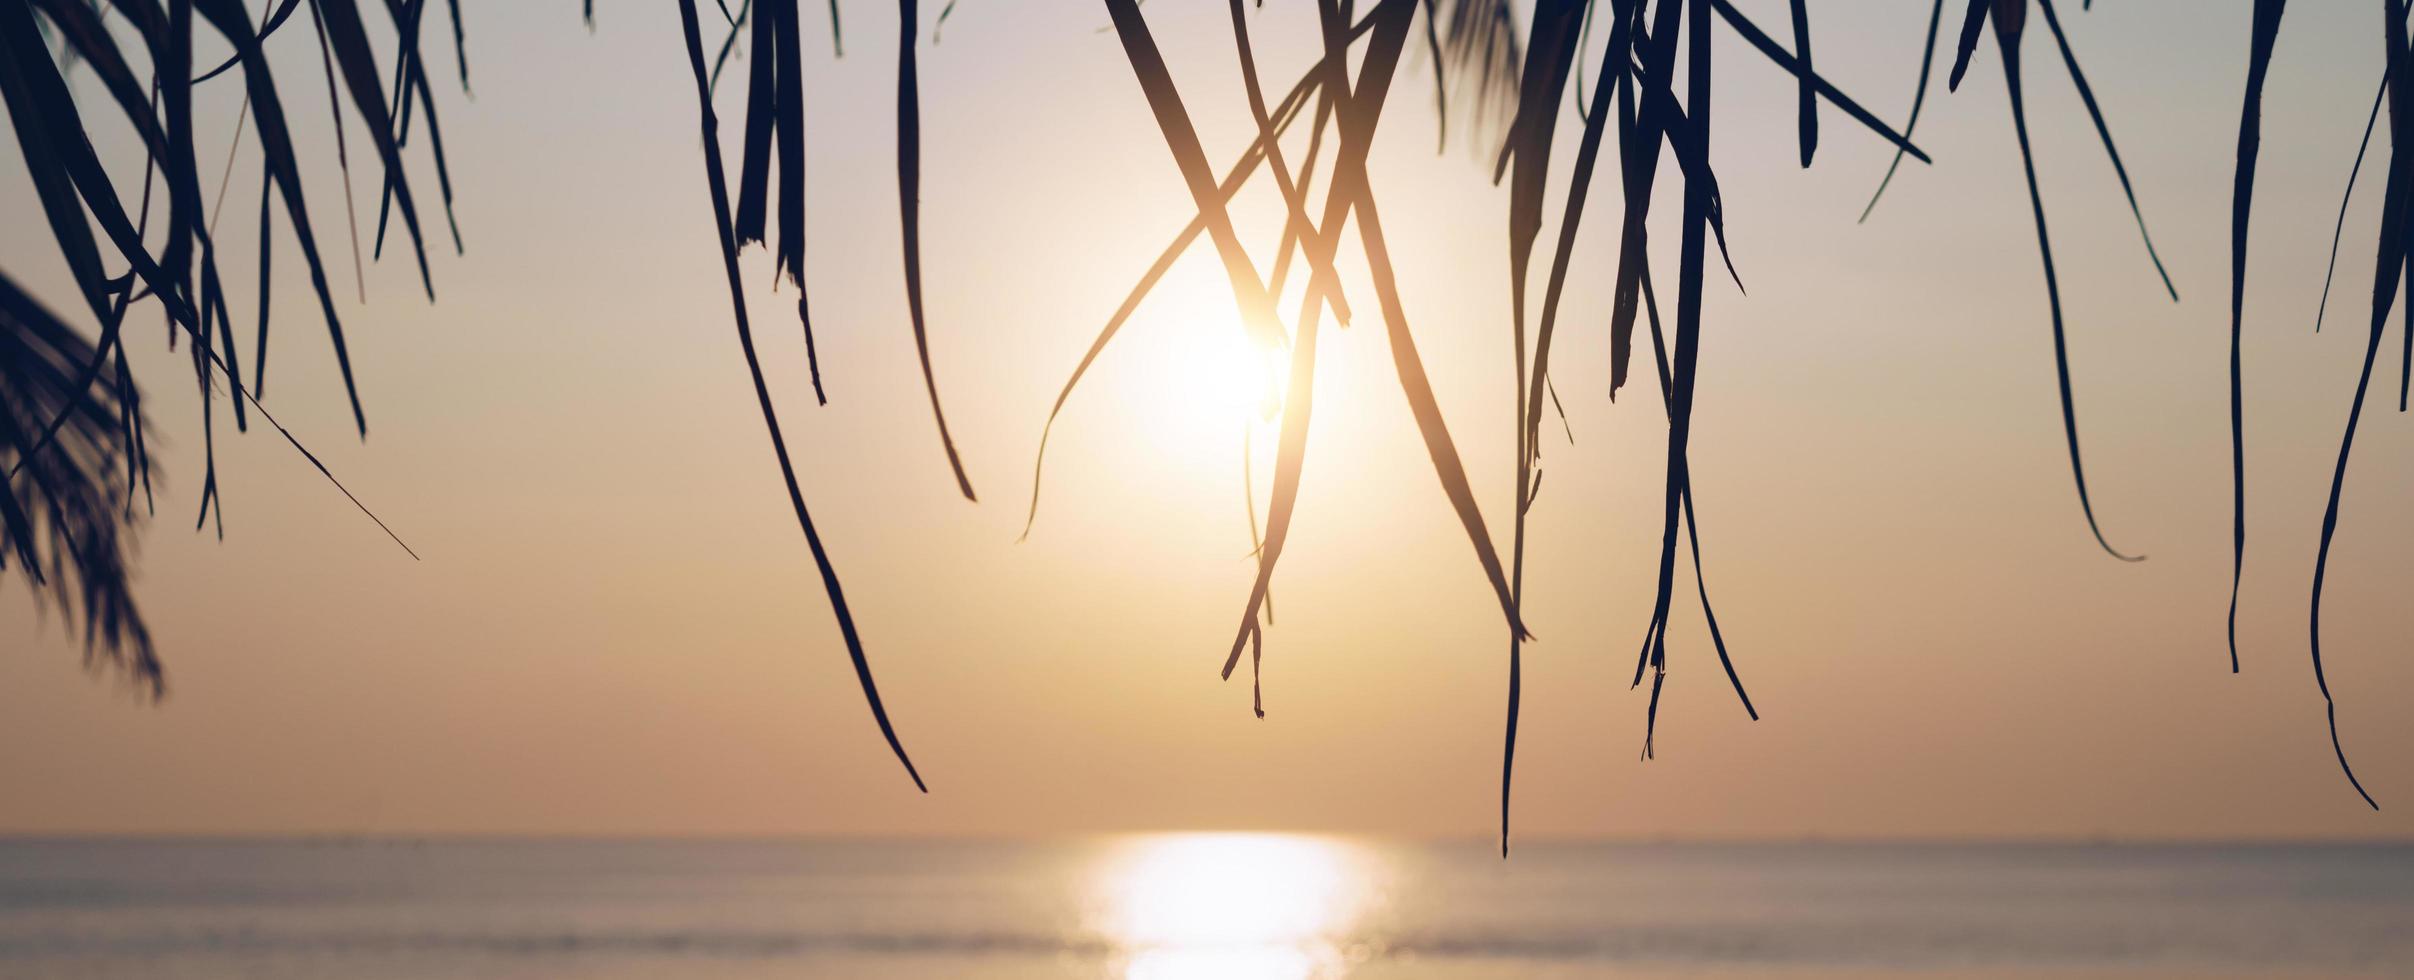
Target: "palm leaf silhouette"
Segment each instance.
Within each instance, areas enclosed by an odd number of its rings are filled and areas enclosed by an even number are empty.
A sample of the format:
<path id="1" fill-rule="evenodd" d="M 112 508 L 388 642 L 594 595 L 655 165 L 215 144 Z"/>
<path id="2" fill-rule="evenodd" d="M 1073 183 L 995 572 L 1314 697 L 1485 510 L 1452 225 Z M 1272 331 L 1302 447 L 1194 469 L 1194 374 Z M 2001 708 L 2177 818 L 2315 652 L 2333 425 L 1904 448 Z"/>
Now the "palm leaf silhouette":
<path id="1" fill-rule="evenodd" d="M 2055 364 L 2067 447 L 2082 509 L 2091 533 L 2105 553 L 2126 562 L 2140 561 L 2145 556 L 2124 554 L 2106 541 L 2093 512 L 2082 463 L 2059 286 L 2027 128 L 2018 45 L 2023 34 L 2025 0 L 1996 6 L 1992 20 L 2005 75 L 2007 94 L 2023 164 L 2045 277 L 2055 353 Z"/>
<path id="2" fill-rule="evenodd" d="M 2261 100 L 2278 27 L 2286 0 L 2255 0 L 2248 76 L 2237 144 L 2232 213 L 2230 380 L 2230 414 L 2233 473 L 2233 579 L 2227 618 L 2227 636 L 2232 672 L 2239 672 L 2236 630 L 2238 595 L 2242 578 L 2246 535 L 2245 514 L 2245 463 L 2241 347 L 2248 230 L 2256 165 L 2259 157 Z M 2361 149 L 2356 167 L 2360 169 Z"/>
<path id="3" fill-rule="evenodd" d="M 687 48 L 697 88 L 706 175 L 738 336 L 753 386 L 792 507 L 816 563 L 867 703 L 884 738 L 919 790 L 928 790 L 898 738 L 875 684 L 864 648 L 834 567 L 804 501 L 753 341 L 737 266 L 737 247 L 724 177 L 717 126 L 694 0 L 680 0 L 680 11 Z"/>
<path id="4" fill-rule="evenodd" d="M 2367 804 L 2378 810 L 2378 805 L 2356 777 L 2348 761 L 2338 734 L 2336 703 L 2326 679 L 2321 641 L 2321 609 L 2331 547 L 2336 529 L 2349 458 L 2380 347 L 2408 258 L 2409 201 L 2414 201 L 2414 74 L 2410 74 L 2406 3 L 2401 0 L 2384 0 L 2392 151 L 2377 248 L 2369 338 L 2343 435 L 2322 523 L 2311 592 L 2309 623 L 2309 648 L 2317 686 L 2324 698 L 2327 724 L 2337 760 L 2350 785 Z M 2408 316 L 2414 316 L 2414 302 L 2408 302 Z"/>
<path id="5" fill-rule="evenodd" d="M 125 352 L 124 322 L 132 304 L 155 299 L 167 316 L 170 346 L 185 339 L 202 403 L 204 459 L 200 520 L 222 519 L 216 475 L 215 401 L 224 393 L 239 431 L 260 416 L 408 554 L 411 550 L 257 401 L 259 369 L 266 362 L 270 321 L 263 301 L 248 369 L 236 346 L 227 277 L 212 232 L 217 209 L 204 194 L 195 159 L 192 107 L 196 86 L 235 74 L 243 80 L 237 139 L 245 123 L 262 148 L 260 289 L 266 296 L 275 248 L 273 221 L 279 201 L 303 258 L 333 343 L 356 427 L 365 434 L 365 415 L 307 209 L 285 105 L 260 44 L 292 20 L 301 0 L 269 4 L 256 21 L 237 0 L 112 5 L 126 20 L 121 30 L 104 27 L 98 7 L 75 0 L 29 0 L 0 5 L 0 85 L 42 214 L 98 335 L 88 343 L 12 280 L 0 292 L 0 351 L 9 359 L 0 459 L 8 473 L 0 530 L 27 580 L 64 610 L 81 598 L 89 663 L 114 666 L 154 695 L 164 690 L 157 653 L 129 589 L 133 533 L 150 508 L 149 424 Z M 398 164 L 404 124 L 390 118 L 354 0 L 312 0 L 308 10 L 321 35 L 338 138 L 342 111 L 334 84 L 339 58 L 355 104 L 377 139 L 396 201 L 415 230 L 415 209 Z M 101 121 L 125 123 L 146 156 L 140 204 L 130 211 L 84 134 Z M 61 73 L 68 61 L 90 68 L 103 98 L 79 105 Z M 214 32 L 233 53 L 200 72 L 193 61 L 195 35 Z M 412 76 L 442 182 L 449 183 L 436 144 L 432 97 L 422 77 Z M 416 18 L 418 8 L 388 3 L 389 14 Z M 164 192 L 164 219 L 154 222 L 154 191 Z M 61 45 L 54 54 L 43 38 L 45 25 Z M 105 263 L 121 263 L 128 272 L 110 278 Z"/>
<path id="6" fill-rule="evenodd" d="M 2083 515 L 2093 538 L 2106 553 L 2125 562 L 2144 560 L 2121 552 L 2108 543 L 2096 518 L 2084 474 L 2069 367 L 2068 346 L 2056 269 L 2027 129 L 2024 81 L 2019 56 L 2030 0 L 1970 0 L 1964 9 L 1954 62 L 1948 77 L 1948 89 L 1957 89 L 1972 62 L 1986 28 L 1992 25 L 2005 75 L 2007 91 L 2045 273 L 2047 297 L 2055 351 L 2055 364 L 2067 449 Z M 2062 57 L 2123 188 L 2151 260 L 2173 300 L 2178 296 L 2154 251 L 2146 225 L 2100 109 L 2048 0 L 2039 0 Z M 1914 99 L 1913 118 L 1916 122 L 1933 53 L 1940 7 L 1932 13 L 1928 55 L 1923 57 L 1919 97 Z M 1893 176 L 1892 168 L 1879 188 L 1880 195 Z"/>
<path id="7" fill-rule="evenodd" d="M 146 466 L 133 392 L 122 369 L 93 381 L 81 377 L 85 367 L 100 351 L 6 277 L 0 275 L 0 461 L 7 475 L 0 482 L 0 572 L 13 564 L 72 628 L 80 618 L 87 666 L 115 669 L 152 698 L 165 694 L 165 674 L 129 585 L 134 561 L 132 496 L 138 467 Z M 34 432 L 43 423 L 55 426 L 37 449 Z"/>
<path id="8" fill-rule="evenodd" d="M 930 357 L 923 308 L 919 225 L 920 141 L 918 78 L 915 48 L 918 23 L 916 0 L 898 0 L 901 17 L 898 96 L 898 152 L 899 196 L 907 299 L 919 362 L 945 454 L 962 495 L 969 501 L 977 498 L 954 445 L 942 410 Z"/>
<path id="9" fill-rule="evenodd" d="M 1228 2 L 1254 138 L 1219 179 L 1137 0 L 1105 0 L 1109 17 L 1196 213 L 1121 302 L 1059 391 L 1043 428 L 1024 533 L 1035 519 L 1047 436 L 1074 389 L 1173 262 L 1203 235 L 1214 244 L 1249 335 L 1292 359 L 1263 534 L 1248 490 L 1255 578 L 1223 671 L 1228 678 L 1245 648 L 1261 664 L 1273 573 L 1289 537 L 1305 461 L 1322 316 L 1351 320 L 1335 261 L 1354 219 L 1399 384 L 1435 472 L 1509 626 L 1509 683 L 1500 790 L 1502 848 L 1506 852 L 1521 695 L 1526 546 L 1542 476 L 1538 435 L 1545 393 L 1557 404 L 1551 356 L 1590 184 L 1612 134 L 1621 202 L 1611 280 L 1609 393 L 1625 384 L 1637 319 L 1647 323 L 1669 432 L 1654 605 L 1633 679 L 1653 677 L 1642 753 L 1653 755 L 1676 562 L 1689 557 L 1713 647 L 1747 714 L 1756 718 L 1707 595 L 1690 465 L 1709 245 L 1738 283 L 1711 151 L 1712 24 L 1721 23 L 1791 78 L 1800 163 L 1814 160 L 1822 101 L 1896 147 L 1864 220 L 1907 157 L 1929 160 L 1909 139 L 1923 106 L 1946 4 L 1932 4 L 1912 110 L 1899 133 L 1815 70 L 1808 0 L 1789 0 L 1790 47 L 1722 0 L 1538 0 L 1525 28 L 1506 0 L 1383 0 L 1355 23 L 1350 2 L 1317 0 L 1322 59 L 1270 106 L 1261 85 L 1244 3 Z M 95 334 L 90 342 L 11 281 L 0 276 L 0 556 L 64 614 L 80 609 L 88 658 L 158 694 L 163 673 L 128 587 L 138 485 L 149 505 L 148 424 L 125 350 L 128 308 L 153 298 L 167 315 L 170 344 L 186 343 L 202 408 L 204 466 L 198 522 L 224 521 L 216 469 L 216 398 L 226 395 L 237 432 L 262 417 L 314 465 L 319 463 L 259 402 L 271 326 L 265 300 L 280 236 L 298 250 L 332 342 L 356 429 L 366 435 L 365 411 L 305 196 L 288 100 L 261 47 L 301 9 L 304 0 L 269 0 L 255 17 L 240 0 L 115 4 L 128 24 L 114 29 L 84 0 L 0 1 L 0 88 L 37 203 Z M 1366 164 L 1375 133 L 1420 11 L 1441 145 L 1459 118 L 1492 155 L 1487 125 L 1503 119 L 1493 180 L 1508 179 L 1515 490 L 1507 560 L 1494 546 L 1409 324 Z M 794 285 L 816 399 L 826 400 L 807 291 L 801 0 L 716 3 L 731 31 L 708 64 L 696 2 L 680 0 L 683 41 L 697 85 L 709 197 L 741 347 L 783 480 L 877 726 L 917 787 L 923 784 L 887 716 L 833 564 L 809 514 L 754 344 L 735 272 L 738 249 L 761 241 Z M 386 0 L 394 55 L 382 69 L 356 0 L 310 0 L 345 193 L 357 294 L 366 298 L 343 115 L 364 123 L 380 176 L 373 259 L 398 211 L 424 293 L 435 297 L 419 203 L 404 168 L 416 119 L 456 253 L 463 248 L 423 36 L 430 0 Z M 2388 103 L 2391 147 L 2368 349 L 2333 476 L 2312 589 L 2311 654 L 2325 696 L 2319 612 L 2348 460 L 2414 225 L 2414 107 L 2404 0 L 2382 0 L 2390 63 L 2365 141 Z M 262 150 L 257 316 L 248 364 L 237 347 L 227 265 L 212 234 L 233 161 L 215 199 L 203 193 L 193 120 L 195 86 L 238 73 L 243 78 L 241 121 Z M 2082 463 L 2059 282 L 2030 140 L 2019 51 L 2029 0 L 1966 0 L 1947 84 L 1956 89 L 1993 27 L 2046 281 L 2064 434 L 2083 514 L 2097 543 L 2116 558 L 2095 517 Z M 2244 562 L 2243 297 L 2262 98 L 2285 0 L 2255 0 L 2232 201 L 2230 371 L 2234 522 L 2229 648 L 2237 670 L 2236 609 Z M 923 301 L 918 0 L 899 0 L 896 162 L 906 311 L 940 443 L 961 494 L 975 496 L 940 403 Z M 2177 300 L 2099 102 L 2051 0 L 2036 1 L 2166 292 Z M 1662 147 L 1683 186 L 1672 341 L 1665 335 L 1646 249 Z M 1560 104 L 1572 74 L 1580 129 L 1538 317 L 1527 318 L 1529 274 L 1545 222 Z M 1228 203 L 1262 163 L 1270 170 L 1285 211 L 1271 272 L 1260 275 Z M 743 33 L 750 59 L 733 203 L 711 96 Z M 147 157 L 140 203 L 131 209 L 84 135 L 98 121 L 129 124 Z M 1599 15 L 1608 26 L 1595 89 L 1585 92 L 1580 63 Z M 1296 259 L 1309 280 L 1289 328 L 1276 305 Z M 459 83 L 470 82 L 459 0 L 446 0 Z M 77 103 L 62 63 L 88 65 L 99 96 Z M 197 65 L 195 36 L 211 34 L 224 43 L 231 55 Z M 2414 330 L 2408 330 L 2399 407 L 2414 393 Z M 1295 166 L 1282 140 L 1303 118 L 1311 131 Z M 2351 785 L 2363 794 L 2341 746 L 2331 705 L 2332 746 Z M 1328 183 L 1319 214 L 1309 204 L 1320 171 Z M 831 0 L 832 45 L 839 47 L 839 6 Z"/>

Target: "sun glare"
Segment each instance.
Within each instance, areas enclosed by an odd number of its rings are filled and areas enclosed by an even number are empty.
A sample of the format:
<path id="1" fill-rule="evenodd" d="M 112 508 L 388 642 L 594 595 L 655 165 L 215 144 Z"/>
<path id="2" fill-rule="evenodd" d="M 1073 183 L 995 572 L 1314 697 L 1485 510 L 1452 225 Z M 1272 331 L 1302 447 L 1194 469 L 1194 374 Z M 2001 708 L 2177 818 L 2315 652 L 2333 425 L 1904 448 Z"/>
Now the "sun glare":
<path id="1" fill-rule="evenodd" d="M 1280 413 L 1288 379 L 1290 352 L 1252 338 L 1234 325 L 1217 324 L 1201 348 L 1199 359 L 1189 368 L 1200 376 L 1193 381 L 1203 390 L 1223 393 L 1221 409 L 1243 418 L 1270 421 Z"/>
<path id="2" fill-rule="evenodd" d="M 1342 841 L 1269 834 L 1185 834 L 1139 839 L 1117 849 L 1103 865 L 1098 886 L 1106 920 L 1099 924 L 1127 955 L 1125 980 L 1297 980 L 1338 974 L 1345 957 L 1337 938 L 1361 914 L 1372 890 L 1367 861 Z"/>
<path id="3" fill-rule="evenodd" d="M 1291 352 L 1285 345 L 1270 343 L 1246 329 L 1232 301 L 1216 282 L 1170 286 L 1167 301 L 1150 309 L 1151 322 L 1143 326 L 1139 335 L 1158 338 L 1152 365 L 1144 369 L 1153 399 L 1172 408 L 1168 421 L 1205 432 L 1229 431 L 1238 421 L 1259 424 L 1278 417 L 1287 391 Z"/>

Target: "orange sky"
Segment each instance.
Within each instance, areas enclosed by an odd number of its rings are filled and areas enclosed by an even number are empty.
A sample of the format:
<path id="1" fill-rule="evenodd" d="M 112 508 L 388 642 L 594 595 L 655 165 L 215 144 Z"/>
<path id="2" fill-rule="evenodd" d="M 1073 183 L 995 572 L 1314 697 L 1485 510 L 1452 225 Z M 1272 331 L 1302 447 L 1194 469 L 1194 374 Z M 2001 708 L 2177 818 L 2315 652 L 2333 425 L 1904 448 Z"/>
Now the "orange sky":
<path id="1" fill-rule="evenodd" d="M 74 646 L 13 587 L 0 608 L 0 832 L 1029 833 L 1237 826 L 1481 836 L 1492 829 L 1506 665 L 1499 616 L 1404 410 L 1361 261 L 1342 262 L 1359 325 L 1327 335 L 1306 479 L 1266 653 L 1266 720 L 1251 719 L 1245 682 L 1214 678 L 1252 576 L 1241 499 L 1247 377 L 1228 371 L 1237 327 L 1219 266 L 1203 245 L 1184 261 L 1066 407 L 1033 537 L 1017 546 L 1040 424 L 1057 387 L 1121 295 L 1187 217 L 1189 202 L 1101 9 L 968 2 L 923 54 L 925 275 L 941 390 L 981 504 L 958 499 L 928 417 L 904 312 L 894 207 L 892 18 L 877 5 L 849 5 L 843 61 L 808 18 L 811 280 L 830 406 L 812 407 L 801 342 L 765 251 L 744 258 L 757 326 L 811 502 L 847 584 L 893 715 L 934 793 L 917 795 L 876 736 L 779 486 L 733 338 L 694 140 L 692 89 L 668 4 L 603 4 L 592 36 L 569 9 L 467 3 L 475 101 L 449 96 L 444 120 L 469 256 L 437 261 L 435 307 L 395 257 L 371 270 L 368 306 L 345 313 L 372 436 L 355 442 L 302 276 L 280 273 L 274 409 L 425 557 L 411 563 L 271 434 L 221 441 L 227 540 L 191 533 L 201 436 L 176 355 L 138 343 L 172 478 L 146 542 L 140 590 L 168 664 L 172 697 L 154 709 L 79 671 Z M 1764 721 L 1749 722 L 1724 686 L 1681 574 L 1656 762 L 1638 763 L 1644 695 L 1625 685 L 1651 601 L 1664 422 L 1646 386 L 1605 398 L 1614 182 L 1598 184 L 1554 360 L 1576 443 L 1550 438 L 1528 569 L 1526 706 L 1517 799 L 1522 834 L 2396 836 L 2414 833 L 2413 527 L 2400 490 L 2414 474 L 2414 425 L 2377 411 L 2362 432 L 2333 566 L 2326 643 L 2343 736 L 2384 812 L 2365 811 L 2334 768 L 2305 651 L 2304 609 L 2322 497 L 2356 368 L 2378 180 L 2360 190 L 2328 331 L 2310 332 L 2335 205 L 2381 60 L 2365 10 L 2295 4 L 2273 68 L 2248 309 L 2252 539 L 2237 677 L 2221 643 L 2229 555 L 2225 362 L 2228 191 L 2247 19 L 2114 4 L 2067 17 L 2184 303 L 2162 297 L 2100 150 L 2041 30 L 2028 40 L 2032 122 L 2070 321 L 2083 435 L 2106 534 L 2150 562 L 2114 563 L 2086 537 L 2063 458 L 2042 282 L 1993 47 L 1957 94 L 1934 91 L 1917 136 L 1939 166 L 1907 168 L 1867 225 L 1853 224 L 1889 150 L 1831 112 L 1815 169 L 1795 167 L 1792 86 L 1722 32 L 1716 154 L 1743 294 L 1711 281 L 1693 459 L 1712 597 Z M 1505 199 L 1464 144 L 1436 157 L 1426 75 L 1403 77 L 1371 165 L 1409 316 L 1487 515 L 1504 545 L 1512 487 Z M 1906 111 L 1926 4 L 1891 0 L 1815 10 L 1821 69 L 1888 119 Z M 1222 4 L 1163 0 L 1146 8 L 1219 168 L 1248 138 Z M 14 154 L 0 158 L 0 263 L 67 309 L 65 280 Z M 1286 83 L 1310 58 L 1308 7 L 1281 1 L 1255 15 L 1268 84 Z M 323 127 L 302 125 L 312 204 L 330 254 L 342 204 Z M 301 121 L 322 110 L 306 32 L 277 39 Z M 1272 190 L 1254 185 L 1238 220 L 1265 263 L 1280 215 Z M 201 131 L 228 131 L 234 89 L 220 90 Z M 1766 27 L 1785 25 L 1783 3 L 1739 3 Z M 1258 429 L 1260 502 L 1273 433 Z M 250 255 L 248 221 L 221 242 Z"/>

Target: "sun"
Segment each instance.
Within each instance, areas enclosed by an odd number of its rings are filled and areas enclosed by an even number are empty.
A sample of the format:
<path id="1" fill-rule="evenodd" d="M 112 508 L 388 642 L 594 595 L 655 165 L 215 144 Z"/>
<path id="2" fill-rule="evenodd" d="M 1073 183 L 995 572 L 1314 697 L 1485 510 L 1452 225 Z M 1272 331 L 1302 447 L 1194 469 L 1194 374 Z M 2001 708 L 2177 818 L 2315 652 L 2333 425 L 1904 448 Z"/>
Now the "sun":
<path id="1" fill-rule="evenodd" d="M 1227 315 L 1202 317 L 1202 333 L 1192 357 L 1183 369 L 1193 375 L 1189 384 L 1206 395 L 1213 408 L 1228 417 L 1269 422 L 1279 417 L 1287 391 L 1291 351 L 1263 342 L 1242 330 L 1237 316 Z"/>
<path id="2" fill-rule="evenodd" d="M 1242 425 L 1263 425 L 1279 418 L 1287 394 L 1292 352 L 1287 342 L 1274 342 L 1246 327 L 1228 288 L 1219 280 L 1202 275 L 1164 281 L 1163 292 L 1130 325 L 1136 336 L 1148 337 L 1148 365 L 1140 370 L 1147 389 L 1143 397 L 1177 417 L 1165 420 L 1199 432 L 1230 432 Z"/>

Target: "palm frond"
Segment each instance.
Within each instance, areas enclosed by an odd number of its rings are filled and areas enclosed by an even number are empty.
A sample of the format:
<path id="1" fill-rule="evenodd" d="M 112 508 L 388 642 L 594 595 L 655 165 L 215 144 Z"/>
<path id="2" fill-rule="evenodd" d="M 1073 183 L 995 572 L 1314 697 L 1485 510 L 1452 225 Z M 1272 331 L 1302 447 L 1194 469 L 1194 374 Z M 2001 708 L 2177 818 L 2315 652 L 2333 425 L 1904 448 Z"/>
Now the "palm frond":
<path id="1" fill-rule="evenodd" d="M 148 628 L 131 590 L 138 519 L 131 508 L 135 472 L 145 466 L 134 394 L 122 372 L 85 380 L 85 366 L 99 359 L 100 350 L 4 275 L 0 275 L 0 474 L 0 575 L 6 575 L 11 559 L 39 600 L 47 599 L 71 630 L 80 622 L 86 665 L 118 673 L 151 698 L 165 694 L 165 677 Z M 55 426 L 48 437 L 36 436 L 43 426 Z"/>

